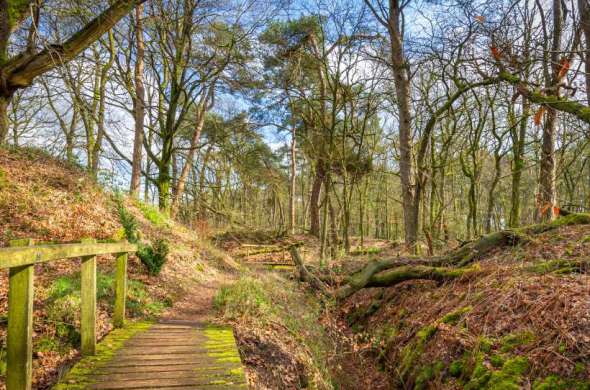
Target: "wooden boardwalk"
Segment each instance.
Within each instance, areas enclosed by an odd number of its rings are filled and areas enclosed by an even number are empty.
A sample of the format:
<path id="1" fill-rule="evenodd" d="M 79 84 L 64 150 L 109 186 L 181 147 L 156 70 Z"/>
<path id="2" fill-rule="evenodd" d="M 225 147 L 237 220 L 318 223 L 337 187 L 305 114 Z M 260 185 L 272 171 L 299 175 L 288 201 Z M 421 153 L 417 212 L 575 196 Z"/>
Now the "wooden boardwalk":
<path id="1" fill-rule="evenodd" d="M 245 377 L 231 328 L 221 327 L 178 321 L 169 321 L 152 325 L 128 338 L 116 336 L 102 342 L 114 344 L 120 343 L 120 347 L 107 359 L 103 359 L 99 356 L 89 364 L 83 360 L 79 363 L 89 368 L 85 371 L 75 370 L 58 385 L 57 389 L 196 389 L 247 389 Z"/>

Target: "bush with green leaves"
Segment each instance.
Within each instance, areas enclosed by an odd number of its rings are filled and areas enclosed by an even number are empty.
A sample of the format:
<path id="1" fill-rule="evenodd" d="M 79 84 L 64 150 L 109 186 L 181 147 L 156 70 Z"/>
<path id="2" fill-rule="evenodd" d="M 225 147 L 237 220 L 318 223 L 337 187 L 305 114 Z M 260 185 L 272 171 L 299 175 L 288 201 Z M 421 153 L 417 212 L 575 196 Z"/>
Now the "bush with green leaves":
<path id="1" fill-rule="evenodd" d="M 142 262 L 146 267 L 148 271 L 151 275 L 158 275 L 166 261 L 169 250 L 169 246 L 167 241 L 162 239 L 156 239 L 152 245 L 140 244 L 137 255 Z"/>
<path id="2" fill-rule="evenodd" d="M 138 224 L 137 220 L 134 215 L 127 210 L 124 204 L 121 194 L 116 194 L 115 199 L 117 206 L 119 217 L 120 222 L 125 232 L 125 236 L 127 240 L 131 243 L 138 243 L 139 239 L 139 235 Z"/>

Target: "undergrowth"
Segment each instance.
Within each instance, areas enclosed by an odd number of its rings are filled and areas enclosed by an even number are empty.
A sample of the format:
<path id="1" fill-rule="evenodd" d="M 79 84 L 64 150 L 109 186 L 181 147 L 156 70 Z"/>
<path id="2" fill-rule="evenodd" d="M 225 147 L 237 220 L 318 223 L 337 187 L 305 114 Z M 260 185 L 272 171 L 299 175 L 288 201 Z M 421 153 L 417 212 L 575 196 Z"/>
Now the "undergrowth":
<path id="1" fill-rule="evenodd" d="M 137 256 L 145 266 L 150 275 L 158 275 L 166 261 L 169 251 L 169 246 L 167 241 L 163 239 L 155 239 L 151 245 L 141 241 L 141 233 L 139 229 L 139 223 L 135 217 L 125 206 L 123 198 L 121 194 L 116 194 L 115 199 L 119 216 L 119 219 L 124 230 L 124 235 L 127 240 L 132 243 L 138 244 L 138 249 Z M 168 223 L 167 218 L 154 208 L 138 201 L 137 202 L 145 217 L 152 223 L 157 226 L 161 226 Z"/>
<path id="2" fill-rule="evenodd" d="M 298 359 L 304 364 L 310 384 L 309 388 L 328 389 L 334 388 L 327 363 L 329 354 L 333 348 L 331 341 L 321 323 L 321 317 L 322 307 L 316 298 L 299 290 L 296 285 L 273 274 L 261 275 L 256 279 L 249 276 L 243 277 L 230 286 L 222 288 L 214 298 L 214 306 L 225 320 L 242 324 L 251 324 L 251 328 L 267 329 L 271 334 L 276 334 L 277 329 L 283 330 L 298 348 L 295 352 Z"/>
<path id="3" fill-rule="evenodd" d="M 35 343 L 35 351 L 63 351 L 78 346 L 80 339 L 79 327 L 80 317 L 81 289 L 79 272 L 74 274 L 62 276 L 54 280 L 47 290 L 45 300 L 46 322 L 53 324 L 54 334 L 50 334 L 40 337 Z M 170 305 L 169 300 L 161 301 L 151 296 L 143 283 L 136 280 L 128 280 L 127 311 L 129 317 L 154 318 Z M 112 311 L 115 295 L 115 280 L 114 275 L 97 272 L 97 302 L 102 307 L 106 307 L 108 311 Z"/>

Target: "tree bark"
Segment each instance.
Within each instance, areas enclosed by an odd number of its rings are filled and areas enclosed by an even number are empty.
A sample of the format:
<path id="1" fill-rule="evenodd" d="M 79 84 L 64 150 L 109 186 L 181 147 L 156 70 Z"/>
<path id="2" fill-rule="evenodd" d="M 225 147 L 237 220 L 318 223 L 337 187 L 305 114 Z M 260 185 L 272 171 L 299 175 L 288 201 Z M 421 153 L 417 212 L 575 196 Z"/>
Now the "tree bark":
<path id="1" fill-rule="evenodd" d="M 190 148 L 187 154 L 187 158 L 180 175 L 178 179 L 172 206 L 172 216 L 175 216 L 179 209 L 181 200 L 185 190 L 186 182 L 189 173 L 191 169 L 202 131 L 204 125 L 207 108 L 205 99 L 196 107 L 196 121 L 192 139 L 191 138 Z"/>
<path id="2" fill-rule="evenodd" d="M 540 190 L 539 198 L 540 202 L 539 206 L 543 212 L 540 213 L 541 220 L 554 220 L 554 216 L 553 207 L 556 203 L 555 168 L 555 134 L 557 122 L 557 111 L 552 107 L 547 107 L 547 112 L 542 135 L 542 141 L 539 182 Z M 545 80 L 547 87 L 556 86 L 559 82 L 561 41 L 562 37 L 562 0 L 553 0 L 553 26 L 552 41 L 550 57 L 550 64 L 545 64 L 551 71 L 551 76 Z M 555 95 L 559 96 L 559 91 L 557 90 Z"/>
<path id="3" fill-rule="evenodd" d="M 523 171 L 525 167 L 524 161 L 525 141 L 530 105 L 529 101 L 524 96 L 522 99 L 522 114 L 518 128 L 518 133 L 515 128 L 512 131 L 513 155 L 511 193 L 511 208 L 509 222 L 509 227 L 514 228 L 520 226 L 520 212 L 521 180 Z M 516 126 L 516 119 L 512 113 L 513 118 L 512 121 L 514 126 Z"/>
<path id="4" fill-rule="evenodd" d="M 310 198 L 310 203 L 309 207 L 310 211 L 310 234 L 316 237 L 320 238 L 320 219 L 319 206 L 320 194 L 325 174 L 322 163 L 320 161 L 316 168 L 314 180 L 312 186 Z"/>
<path id="5" fill-rule="evenodd" d="M 8 111 L 8 106 L 10 102 L 10 98 L 8 97 L 0 96 L 0 146 L 6 143 L 9 130 Z"/>
<path id="6" fill-rule="evenodd" d="M 401 34 L 400 23 L 401 11 L 397 1 L 390 1 L 388 24 L 388 31 L 390 36 L 391 66 L 394 77 L 394 84 L 399 115 L 400 172 L 405 233 L 405 241 L 407 246 L 413 249 L 417 242 L 419 226 L 419 212 L 420 202 L 416 195 L 413 184 L 412 177 L 412 132 L 410 102 L 410 82 L 407 70 L 408 66 L 403 50 L 403 38 Z"/>
<path id="7" fill-rule="evenodd" d="M 6 61 L 0 57 L 0 68 L 5 78 L 5 90 L 10 91 L 30 86 L 36 77 L 60 65 L 70 61 L 109 30 L 121 19 L 126 15 L 137 5 L 146 1 L 144 0 L 118 0 L 88 24 L 74 34 L 66 41 L 61 44 L 52 45 L 38 53 L 21 53 Z M 1 36 L 0 41 L 4 41 Z"/>
<path id="8" fill-rule="evenodd" d="M 294 235 L 295 233 L 296 216 L 295 205 L 296 175 L 296 128 L 293 124 L 292 129 L 291 139 L 290 158 L 290 176 L 289 199 L 289 230 L 290 234 Z"/>
<path id="9" fill-rule="evenodd" d="M 135 87 L 134 106 L 135 132 L 132 162 L 132 170 L 130 188 L 130 193 L 132 197 L 138 197 L 140 182 L 144 133 L 145 103 L 145 91 L 143 79 L 144 67 L 144 53 L 143 20 L 143 5 L 136 6 L 135 15 L 136 23 L 135 27 L 136 47 L 136 60 L 134 74 Z"/>

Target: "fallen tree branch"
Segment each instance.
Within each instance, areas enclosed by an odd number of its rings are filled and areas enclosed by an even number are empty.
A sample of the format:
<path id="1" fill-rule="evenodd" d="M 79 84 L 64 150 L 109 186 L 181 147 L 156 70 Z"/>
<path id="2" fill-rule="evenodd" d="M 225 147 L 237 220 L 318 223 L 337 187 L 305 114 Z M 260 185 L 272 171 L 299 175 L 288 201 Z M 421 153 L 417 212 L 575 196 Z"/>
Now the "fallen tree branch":
<path id="1" fill-rule="evenodd" d="M 295 245 L 288 248 L 294 263 L 298 270 L 300 280 L 309 283 L 312 288 L 321 292 L 325 296 L 330 296 L 328 289 L 324 283 L 316 276 L 307 269 L 299 253 L 296 245 Z"/>

